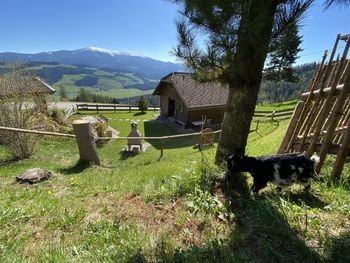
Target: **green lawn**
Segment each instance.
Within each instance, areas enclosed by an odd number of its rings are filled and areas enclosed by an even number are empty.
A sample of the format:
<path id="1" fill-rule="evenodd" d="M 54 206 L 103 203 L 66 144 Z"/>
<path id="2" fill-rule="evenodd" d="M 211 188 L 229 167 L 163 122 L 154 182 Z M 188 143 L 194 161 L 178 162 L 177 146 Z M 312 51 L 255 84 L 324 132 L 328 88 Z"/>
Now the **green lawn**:
<path id="1" fill-rule="evenodd" d="M 155 142 L 149 142 L 152 146 L 147 152 L 136 156 L 125 156 L 120 153 L 126 142 L 113 141 L 98 149 L 103 165 L 87 167 L 78 163 L 78 150 L 74 140 L 45 137 L 40 143 L 39 147 L 31 159 L 14 162 L 9 160 L 4 148 L 0 147 L 0 262 L 216 262 L 349 262 L 350 195 L 346 184 L 333 185 L 327 180 L 329 165 L 321 172 L 325 180 L 313 182 L 311 193 L 303 193 L 297 186 L 279 193 L 270 187 L 259 196 L 242 196 L 229 200 L 214 183 L 224 172 L 212 165 L 215 153 L 215 147 L 200 151 L 192 147 L 194 142 L 174 140 L 165 143 L 164 157 L 159 159 L 160 153 Z M 139 130 L 148 136 L 176 134 L 164 125 L 150 121 L 154 113 L 150 111 L 143 115 L 133 112 L 102 113 L 109 119 L 110 125 L 119 131 L 121 136 L 128 135 L 131 120 L 139 120 Z M 252 155 L 275 153 L 289 122 L 285 121 L 278 126 L 267 123 L 261 124 L 259 130 L 250 134 L 247 154 Z M 48 181 L 34 185 L 22 185 L 14 183 L 15 176 L 26 169 L 35 167 L 46 168 L 55 175 Z M 348 174 L 348 165 L 343 174 Z"/>

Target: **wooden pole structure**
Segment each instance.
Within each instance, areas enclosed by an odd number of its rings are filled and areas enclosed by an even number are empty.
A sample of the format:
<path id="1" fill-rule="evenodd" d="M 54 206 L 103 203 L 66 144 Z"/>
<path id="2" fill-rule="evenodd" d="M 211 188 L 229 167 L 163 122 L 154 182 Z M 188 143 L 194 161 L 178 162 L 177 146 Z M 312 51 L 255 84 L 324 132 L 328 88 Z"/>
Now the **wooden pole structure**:
<path id="1" fill-rule="evenodd" d="M 281 154 L 287 152 L 289 143 L 298 123 L 298 120 L 301 113 L 304 107 L 304 103 L 303 101 L 299 101 L 292 116 L 290 123 L 289 123 L 287 131 L 279 148 L 277 152 L 279 154 Z M 256 129 L 258 129 L 258 124 L 257 127 Z"/>
<path id="2" fill-rule="evenodd" d="M 320 161 L 317 167 L 316 168 L 316 172 L 319 172 L 324 161 L 333 138 L 333 133 L 337 125 L 342 113 L 342 108 L 345 102 L 347 95 L 350 90 L 350 68 L 349 66 L 346 70 L 346 79 L 344 83 L 344 86 L 338 99 L 329 118 L 330 121 L 326 136 L 323 142 L 323 145 L 320 152 Z M 347 48 L 349 48 L 350 42 L 348 42 Z"/>
<path id="3" fill-rule="evenodd" d="M 293 124 L 295 128 L 293 129 L 287 144 L 285 152 L 286 151 L 287 152 L 291 151 L 293 144 L 293 142 L 298 135 L 299 132 L 304 122 L 303 121 L 308 113 L 308 108 L 311 102 L 311 100 L 313 92 L 316 88 L 321 77 L 322 77 L 323 69 L 324 64 L 327 57 L 328 51 L 326 50 L 323 56 L 322 61 L 317 71 L 315 72 L 313 80 L 309 90 L 311 92 L 310 93 L 306 100 L 302 105 L 302 109 L 301 109 L 299 114 L 295 115 L 295 119 L 291 119 L 297 123 Z M 331 60 L 335 53 L 335 49 L 333 49 L 333 51 L 331 55 Z M 327 74 L 327 70 L 325 74 Z"/>
<path id="4" fill-rule="evenodd" d="M 334 82 L 331 87 L 330 93 L 328 95 L 324 103 L 324 105 L 321 111 L 320 116 L 315 127 L 315 131 L 314 134 L 315 134 L 312 140 L 309 148 L 306 152 L 307 157 L 312 155 L 314 151 L 314 147 L 316 144 L 318 140 L 319 134 L 321 130 L 324 125 L 324 121 L 329 113 L 333 105 L 330 102 L 336 90 L 337 84 L 337 82 Z M 338 71 L 334 72 L 337 76 L 334 78 L 337 80 L 342 76 L 341 72 L 344 68 L 346 57 L 349 47 L 348 43 L 344 50 L 343 55 L 340 61 L 340 65 Z M 336 41 L 335 47 L 337 47 L 340 38 L 339 34 Z M 322 160 L 318 165 L 317 167 L 321 167 L 322 165 Z M 320 158 L 323 159 L 322 155 Z"/>
<path id="5" fill-rule="evenodd" d="M 100 165 L 100 160 L 96 150 L 96 146 L 92 132 L 90 126 L 90 122 L 85 120 L 75 120 L 73 123 L 73 129 L 76 136 L 76 138 L 79 150 L 80 157 L 80 161 L 87 162 L 91 162 L 95 164 L 96 165 Z"/>
<path id="6" fill-rule="evenodd" d="M 344 136 L 344 138 L 342 142 L 341 147 L 337 155 L 336 161 L 335 161 L 333 169 L 331 174 L 331 178 L 334 180 L 338 179 L 340 178 L 343 167 L 350 150 L 350 127 L 349 125 L 348 128 Z M 349 124 L 350 125 L 350 121 Z"/>

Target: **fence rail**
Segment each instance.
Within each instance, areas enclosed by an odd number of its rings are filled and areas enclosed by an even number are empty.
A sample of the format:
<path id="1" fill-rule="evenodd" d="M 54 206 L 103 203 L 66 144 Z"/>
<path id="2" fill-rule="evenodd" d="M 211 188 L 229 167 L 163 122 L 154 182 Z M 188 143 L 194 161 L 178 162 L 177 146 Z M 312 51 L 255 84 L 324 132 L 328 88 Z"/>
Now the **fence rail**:
<path id="1" fill-rule="evenodd" d="M 109 140 L 107 141 L 116 140 L 132 140 L 159 141 L 160 158 L 163 157 L 163 153 L 165 148 L 165 142 L 174 139 L 194 137 L 198 136 L 198 145 L 200 144 L 199 139 L 203 134 L 207 134 L 209 133 L 202 130 L 201 132 L 174 135 L 166 136 L 159 136 L 155 137 L 151 136 L 135 137 L 93 137 L 92 140 L 94 141 Z M 78 145 L 79 147 L 79 139 L 78 135 L 53 132 L 26 129 L 0 126 L 0 131 L 18 132 L 23 133 L 42 135 L 61 137 L 77 139 Z M 217 130 L 210 133 L 214 136 L 222 131 L 221 130 Z M 190 145 L 195 146 L 195 143 Z M 197 138 L 192 138 L 195 139 Z"/>
<path id="2" fill-rule="evenodd" d="M 255 111 L 254 113 L 254 117 L 260 119 L 254 121 L 258 123 L 261 122 L 277 122 L 289 119 L 293 114 L 294 110 L 294 108 L 289 108 L 285 109 L 272 111 Z"/>
<path id="3" fill-rule="evenodd" d="M 130 112 L 134 110 L 139 110 L 139 109 L 136 105 L 120 104 L 76 104 L 77 111 L 98 111 L 96 112 L 103 111 L 128 111 Z M 148 107 L 156 111 L 161 110 L 159 109 L 161 108 L 153 106 L 155 107 Z"/>

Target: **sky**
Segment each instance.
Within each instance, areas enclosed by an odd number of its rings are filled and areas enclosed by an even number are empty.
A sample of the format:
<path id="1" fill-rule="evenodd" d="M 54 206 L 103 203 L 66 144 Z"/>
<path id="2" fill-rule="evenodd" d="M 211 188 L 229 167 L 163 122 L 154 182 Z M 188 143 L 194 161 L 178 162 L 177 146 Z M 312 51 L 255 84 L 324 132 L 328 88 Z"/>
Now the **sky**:
<path id="1" fill-rule="evenodd" d="M 0 52 L 36 53 L 45 51 L 66 50 L 72 50 L 91 46 L 105 48 L 117 51 L 131 51 L 160 60 L 176 62 L 176 58 L 169 53 L 176 46 L 177 38 L 175 23 L 176 19 L 179 15 L 177 5 L 165 0 L 36 0 L 1 0 L 0 5 L 1 14 L 0 19 Z M 332 47 L 337 33 L 346 34 L 350 33 L 350 8 L 336 7 L 325 11 L 322 5 L 323 1 L 316 1 L 313 7 L 308 11 L 302 24 L 301 32 L 303 36 L 302 51 L 298 60 L 298 64 L 320 60 L 322 51 Z"/>

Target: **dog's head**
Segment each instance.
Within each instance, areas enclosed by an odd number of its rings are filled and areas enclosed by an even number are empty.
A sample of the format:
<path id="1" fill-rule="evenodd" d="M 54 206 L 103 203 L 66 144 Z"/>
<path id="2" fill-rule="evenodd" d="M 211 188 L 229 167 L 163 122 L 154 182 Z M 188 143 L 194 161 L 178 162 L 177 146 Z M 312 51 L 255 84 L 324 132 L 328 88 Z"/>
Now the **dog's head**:
<path id="1" fill-rule="evenodd" d="M 233 152 L 227 159 L 227 170 L 231 173 L 236 173 L 240 171 L 241 171 L 241 165 L 243 157 L 243 154 L 235 152 Z"/>

